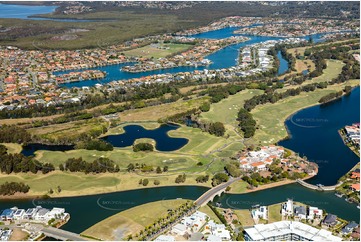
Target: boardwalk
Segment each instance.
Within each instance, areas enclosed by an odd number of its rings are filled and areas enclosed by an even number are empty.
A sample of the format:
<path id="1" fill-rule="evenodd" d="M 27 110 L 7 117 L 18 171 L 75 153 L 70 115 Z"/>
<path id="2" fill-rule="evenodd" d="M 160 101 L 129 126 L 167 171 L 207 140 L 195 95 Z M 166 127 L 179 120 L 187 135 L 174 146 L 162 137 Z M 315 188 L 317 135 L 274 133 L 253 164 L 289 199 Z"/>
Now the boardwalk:
<path id="1" fill-rule="evenodd" d="M 227 181 L 229 182 L 223 183 L 209 190 L 200 196 L 195 202 L 196 205 L 200 207 L 205 205 L 209 202 L 213 200 L 215 196 L 219 196 L 224 192 L 226 188 L 234 182 L 239 180 L 242 178 L 234 178 Z"/>
<path id="2" fill-rule="evenodd" d="M 300 179 L 297 179 L 297 182 L 303 186 L 313 190 L 324 191 L 332 191 L 336 189 L 336 187 L 340 186 L 343 183 L 339 183 L 335 185 L 331 186 L 324 186 L 320 184 L 316 185 L 310 184 Z"/>

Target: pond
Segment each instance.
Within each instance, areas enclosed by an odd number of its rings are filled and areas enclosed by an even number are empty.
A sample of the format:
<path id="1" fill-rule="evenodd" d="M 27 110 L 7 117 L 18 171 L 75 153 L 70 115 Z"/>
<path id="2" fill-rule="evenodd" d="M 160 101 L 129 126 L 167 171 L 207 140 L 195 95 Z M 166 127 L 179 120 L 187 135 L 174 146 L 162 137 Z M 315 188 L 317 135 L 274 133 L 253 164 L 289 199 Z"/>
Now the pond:
<path id="1" fill-rule="evenodd" d="M 172 151 L 177 150 L 181 148 L 188 143 L 188 139 L 171 137 L 167 134 L 169 131 L 178 129 L 180 126 L 176 125 L 164 124 L 159 127 L 152 130 L 146 129 L 141 126 L 137 125 L 128 125 L 124 127 L 124 133 L 116 135 L 111 135 L 101 138 L 110 143 L 115 147 L 125 147 L 133 145 L 134 141 L 141 138 L 147 138 L 154 139 L 156 143 L 155 148 L 160 151 Z"/>
<path id="2" fill-rule="evenodd" d="M 115 135 L 111 135 L 103 137 L 102 139 L 110 143 L 115 147 L 125 147 L 132 146 L 136 139 L 145 138 L 149 138 L 155 140 L 155 148 L 159 151 L 172 151 L 180 149 L 188 143 L 188 139 L 171 137 L 168 134 L 169 131 L 178 129 L 180 126 L 172 124 L 162 124 L 158 128 L 150 130 L 151 129 L 146 129 L 139 125 L 128 125 L 124 126 L 124 133 Z M 74 145 L 51 145 L 35 143 L 24 145 L 21 153 L 27 156 L 35 155 L 35 152 L 39 150 L 58 151 L 68 151 L 74 149 Z"/>

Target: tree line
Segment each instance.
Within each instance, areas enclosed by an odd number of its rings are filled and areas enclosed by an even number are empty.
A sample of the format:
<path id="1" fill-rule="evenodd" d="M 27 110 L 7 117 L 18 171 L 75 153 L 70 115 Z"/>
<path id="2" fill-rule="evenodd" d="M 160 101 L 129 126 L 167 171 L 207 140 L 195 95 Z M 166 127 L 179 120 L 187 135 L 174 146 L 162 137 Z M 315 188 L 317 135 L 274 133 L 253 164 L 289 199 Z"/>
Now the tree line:
<path id="1" fill-rule="evenodd" d="M 21 182 L 5 182 L 5 183 L 0 185 L 0 195 L 3 195 L 8 196 L 13 195 L 18 192 L 21 193 L 28 193 L 28 192 L 30 189 L 30 187 Z"/>
<path id="2" fill-rule="evenodd" d="M 67 159 L 64 165 L 62 164 L 59 165 L 59 169 L 62 171 L 79 172 L 84 172 L 85 174 L 92 173 L 106 173 L 104 172 L 116 173 L 120 171 L 120 170 L 119 166 L 114 163 L 114 161 L 110 160 L 111 159 L 101 157 L 96 159 L 92 162 L 87 162 L 82 159 L 82 157 L 78 158 L 71 158 Z"/>
<path id="3" fill-rule="evenodd" d="M 55 170 L 55 168 L 53 164 L 49 163 L 42 163 L 32 157 L 28 157 L 23 155 L 24 154 L 9 154 L 7 153 L 7 149 L 4 145 L 0 145 L 0 171 L 3 173 L 9 174 L 13 172 L 18 173 L 22 172 L 24 173 L 31 172 L 35 174 L 40 171 L 44 174 L 48 173 Z"/>

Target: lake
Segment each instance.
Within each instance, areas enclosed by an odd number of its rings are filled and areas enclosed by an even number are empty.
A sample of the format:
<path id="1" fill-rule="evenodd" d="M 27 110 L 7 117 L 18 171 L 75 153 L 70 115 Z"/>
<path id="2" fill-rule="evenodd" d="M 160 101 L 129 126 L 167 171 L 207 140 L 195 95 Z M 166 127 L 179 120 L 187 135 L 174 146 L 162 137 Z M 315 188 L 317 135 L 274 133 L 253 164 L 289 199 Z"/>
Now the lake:
<path id="1" fill-rule="evenodd" d="M 142 138 L 147 138 L 154 139 L 156 143 L 155 148 L 159 151 L 172 151 L 177 150 L 181 148 L 188 143 L 188 139 L 182 138 L 176 138 L 168 136 L 169 131 L 178 129 L 180 127 L 177 125 L 170 125 L 164 124 L 159 127 L 152 130 L 146 129 L 141 126 L 137 125 L 130 125 L 124 126 L 124 133 L 116 135 L 111 135 L 101 138 L 110 143 L 115 147 L 123 147 L 132 146 L 135 140 Z"/>
<path id="2" fill-rule="evenodd" d="M 139 125 L 128 125 L 124 126 L 124 133 L 120 134 L 106 136 L 101 139 L 105 140 L 115 147 L 125 147 L 132 146 L 136 139 L 144 138 L 148 138 L 152 139 L 156 142 L 154 147 L 159 151 L 173 151 L 177 150 L 181 148 L 188 143 L 188 139 L 182 138 L 170 137 L 168 134 L 169 131 L 178 129 L 180 126 L 172 124 L 161 124 L 159 128 L 153 129 L 146 129 Z M 35 152 L 39 150 L 58 151 L 68 151 L 74 149 L 74 145 L 50 145 L 34 143 L 32 144 L 27 144 L 25 147 L 24 145 L 21 153 L 27 156 L 35 155 Z"/>

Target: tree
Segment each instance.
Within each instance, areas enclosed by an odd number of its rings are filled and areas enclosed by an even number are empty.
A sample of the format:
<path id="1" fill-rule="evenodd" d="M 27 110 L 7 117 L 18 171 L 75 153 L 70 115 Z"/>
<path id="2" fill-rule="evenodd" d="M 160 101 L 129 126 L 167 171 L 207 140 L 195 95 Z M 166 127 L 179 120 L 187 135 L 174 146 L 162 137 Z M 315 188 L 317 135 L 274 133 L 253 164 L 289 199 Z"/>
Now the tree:
<path id="1" fill-rule="evenodd" d="M 134 145 L 133 146 L 133 150 L 134 152 L 145 151 L 153 151 L 154 149 L 153 145 L 148 143 L 139 143 Z"/>
<path id="2" fill-rule="evenodd" d="M 158 180 L 154 180 L 154 185 L 159 185 L 160 183 L 160 181 Z"/>
<path id="3" fill-rule="evenodd" d="M 143 183 L 142 181 L 143 186 L 147 186 L 149 182 L 149 180 L 147 179 L 143 179 Z"/>
<path id="4" fill-rule="evenodd" d="M 168 170 L 168 166 L 164 166 L 163 168 L 163 172 L 167 172 Z"/>
<path id="5" fill-rule="evenodd" d="M 160 174 L 161 172 L 162 174 L 162 169 L 158 166 L 156 169 L 156 173 Z"/>

